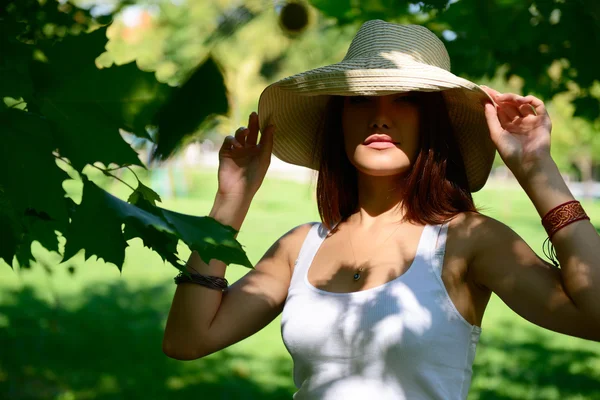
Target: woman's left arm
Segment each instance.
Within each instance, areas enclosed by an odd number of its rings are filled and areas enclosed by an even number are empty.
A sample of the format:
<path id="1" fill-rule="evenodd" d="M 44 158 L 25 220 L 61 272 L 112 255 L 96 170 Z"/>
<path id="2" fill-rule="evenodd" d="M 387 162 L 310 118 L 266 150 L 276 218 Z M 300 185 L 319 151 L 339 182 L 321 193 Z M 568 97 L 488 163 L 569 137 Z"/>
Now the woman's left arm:
<path id="1" fill-rule="evenodd" d="M 541 217 L 559 205 L 574 199 L 550 154 L 550 146 L 551 122 L 543 102 L 533 96 L 522 96 L 508 93 L 502 94 L 490 88 L 483 87 L 496 104 L 489 102 L 484 104 L 486 117 L 492 138 L 502 159 L 514 175 L 531 200 Z M 571 223 L 559 230 L 551 237 L 561 267 L 558 274 L 562 288 L 577 310 L 587 319 L 590 326 L 600 329 L 600 236 L 588 218 Z M 600 341 L 600 331 L 597 336 Z"/>

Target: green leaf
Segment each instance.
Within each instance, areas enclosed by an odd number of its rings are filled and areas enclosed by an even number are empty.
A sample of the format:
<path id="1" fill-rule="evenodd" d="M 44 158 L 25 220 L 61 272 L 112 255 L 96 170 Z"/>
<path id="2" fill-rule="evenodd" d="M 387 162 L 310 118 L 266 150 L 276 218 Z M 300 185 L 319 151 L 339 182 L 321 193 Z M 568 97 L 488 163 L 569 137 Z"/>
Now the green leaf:
<path id="1" fill-rule="evenodd" d="M 181 271 L 185 266 L 177 256 L 177 245 L 180 236 L 159 230 L 152 226 L 137 223 L 137 221 L 131 219 L 126 222 L 124 232 L 125 240 L 129 240 L 137 237 L 141 238 L 144 245 L 158 253 L 164 261 L 168 261 Z M 155 205 L 157 201 L 161 201 L 159 195 L 154 191 L 138 180 L 138 186 L 134 192 L 132 192 L 127 201 L 139 208 L 150 213 L 166 223 L 163 216 L 160 208 Z"/>
<path id="2" fill-rule="evenodd" d="M 234 236 L 237 232 L 233 228 L 224 226 L 211 217 L 198 217 L 181 214 L 156 207 L 142 197 L 137 198 L 138 203 L 154 212 L 150 212 L 122 200 L 99 188 L 92 182 L 85 180 L 81 205 L 77 207 L 74 213 L 71 226 L 66 235 L 67 241 L 64 258 L 65 262 L 73 256 L 81 249 L 85 249 L 86 259 L 93 255 L 115 264 L 121 269 L 124 259 L 126 240 L 136 237 L 142 238 L 144 244 L 158 252 L 161 257 L 180 269 L 184 266 L 176 256 L 177 239 L 181 238 L 192 250 L 198 251 L 207 263 L 214 257 L 228 263 L 234 263 L 253 268 Z M 126 231 L 125 236 L 120 228 L 125 222 Z"/>
<path id="3" fill-rule="evenodd" d="M 129 240 L 133 238 L 138 237 L 142 239 L 144 245 L 158 253 L 164 261 L 168 261 L 178 269 L 184 269 L 185 266 L 177 256 L 177 247 L 179 236 L 168 232 L 159 230 L 150 225 L 141 224 L 134 220 L 129 219 L 126 223 L 124 231 L 125 239 Z M 152 214 L 166 223 L 160 208 L 155 206 L 155 201 L 161 201 L 158 194 L 138 181 L 138 186 L 134 192 L 129 197 L 128 201 L 137 207 Z"/>
<path id="4" fill-rule="evenodd" d="M 76 169 L 82 170 L 85 165 L 100 161 L 106 165 L 113 163 L 120 165 L 143 165 L 135 151 L 131 147 L 120 135 L 119 129 L 123 129 L 145 138 L 150 139 L 146 131 L 146 125 L 173 90 L 168 85 L 157 82 L 153 73 L 140 71 L 134 63 L 98 70 L 94 60 L 104 51 L 107 40 L 105 27 L 91 33 L 68 37 L 52 45 L 43 45 L 47 63 L 35 62 L 32 67 L 32 74 L 38 102 L 42 111 L 56 126 L 57 136 L 60 153 L 69 158 Z"/>
<path id="5" fill-rule="evenodd" d="M 67 239 L 63 261 L 67 261 L 78 253 L 81 249 L 85 249 L 85 261 L 94 255 L 116 265 L 121 270 L 124 261 L 126 244 L 121 229 L 122 222 L 120 218 L 107 200 L 107 193 L 86 179 L 84 183 L 83 194 L 81 204 L 76 208 L 70 225 L 65 235 Z"/>
<path id="6" fill-rule="evenodd" d="M 162 201 L 159 195 L 149 187 L 145 186 L 142 182 L 138 180 L 138 185 L 136 189 L 132 192 L 127 201 L 133 204 L 137 204 L 140 198 L 144 199 L 149 202 L 152 206 L 156 206 L 156 201 L 161 202 Z"/>
<path id="7" fill-rule="evenodd" d="M 31 79 L 29 75 L 28 66 L 25 62 L 31 58 L 31 51 L 26 44 L 15 41 L 10 45 L 6 43 L 1 43 L 3 51 L 13 51 L 13 54 L 4 54 L 0 62 L 0 76 L 3 76 L 0 80 L 0 107 L 10 108 L 1 100 L 5 97 L 10 97 L 16 99 L 23 98 L 25 99 L 30 98 L 33 92 L 33 87 Z"/>
<path id="8" fill-rule="evenodd" d="M 0 107 L 7 107 L 2 100 L 5 96 L 17 99 L 22 97 L 27 99 L 32 95 L 33 89 L 32 82 L 29 73 L 29 63 L 31 62 L 33 46 L 18 41 L 15 37 L 21 32 L 26 29 L 26 24 L 10 21 L 3 20 L 0 26 L 0 46 L 1 50 L 0 55 L 0 92 Z"/>
<path id="9" fill-rule="evenodd" d="M 214 257 L 228 263 L 234 263 L 253 268 L 234 236 L 237 232 L 232 228 L 221 224 L 209 217 L 199 217 L 182 214 L 156 207 L 153 202 L 158 196 L 152 189 L 146 188 L 141 191 L 147 194 L 135 196 L 135 206 L 163 220 L 173 228 L 178 236 L 172 236 L 169 232 L 161 236 L 157 233 L 147 230 L 148 224 L 142 228 L 131 225 L 135 230 L 128 231 L 126 238 L 139 237 L 143 239 L 145 245 L 158 252 L 161 257 L 180 269 L 184 267 L 178 258 L 172 258 L 171 253 L 176 255 L 177 238 L 181 238 L 188 246 L 192 250 L 198 251 L 207 263 Z M 130 200 L 134 197 L 132 193 Z"/>
<path id="10" fill-rule="evenodd" d="M 134 223 L 140 227 L 152 227 L 159 231 L 170 234 L 177 235 L 177 231 L 161 215 L 159 208 L 152 205 L 144 199 L 138 199 L 138 204 L 145 202 L 148 209 L 152 209 L 153 212 L 148 211 L 138 206 L 133 205 L 114 196 L 107 192 L 102 190 L 102 196 L 104 197 L 104 201 L 120 221 L 125 222 L 129 221 Z"/>
<path id="11" fill-rule="evenodd" d="M 348 14 L 352 14 L 353 6 L 353 0 L 311 0 L 311 4 L 322 12 L 327 16 L 336 18 L 342 23 L 346 22 L 350 22 L 347 18 Z"/>
<path id="12" fill-rule="evenodd" d="M 29 209 L 33 209 L 40 213 L 44 212 L 54 220 L 62 227 L 66 227 L 68 220 L 65 196 L 62 183 L 69 176 L 57 166 L 52 152 L 55 148 L 52 132 L 48 123 L 45 119 L 35 114 L 18 110 L 7 110 L 0 113 L 0 125 L 4 127 L 2 136 L 3 142 L 0 148 L 0 170 L 4 171 L 0 176 L 0 185 L 4 190 L 4 194 L 11 203 L 16 215 L 21 216 Z"/>
<path id="13" fill-rule="evenodd" d="M 23 268 L 30 268 L 30 262 L 35 260 L 31 250 L 31 246 L 34 241 L 38 242 L 47 250 L 59 253 L 59 242 L 56 234 L 57 226 L 56 222 L 49 219 L 43 214 L 39 214 L 32 211 L 28 211 L 21 221 L 24 229 L 15 255 L 19 264 Z"/>
<path id="14" fill-rule="evenodd" d="M 141 237 L 149 243 L 155 243 L 158 238 L 167 238 L 154 233 L 150 228 L 167 235 L 177 236 L 177 232 L 162 218 L 122 200 L 99 188 L 92 182 L 85 180 L 82 201 L 75 211 L 71 228 L 68 232 L 64 260 L 68 260 L 81 249 L 86 249 L 87 259 L 93 254 L 115 264 L 121 269 L 124 258 L 124 250 L 126 246 L 126 239 L 121 230 L 121 225 L 124 223 L 132 229 L 128 230 L 127 239 L 137 236 Z M 156 244 L 153 246 L 165 251 L 171 248 L 165 245 Z"/>
<path id="15" fill-rule="evenodd" d="M 162 212 L 168 222 L 174 226 L 182 239 L 188 246 L 192 250 L 196 250 L 202 258 L 204 262 L 209 263 L 211 259 L 218 259 L 228 264 L 233 263 L 251 268 L 253 267 L 240 245 L 234 237 L 237 231 L 229 226 L 224 226 L 211 217 L 201 217 L 186 215 L 163 209 Z"/>
<path id="16" fill-rule="evenodd" d="M 154 122 L 158 129 L 158 137 L 156 141 L 156 147 L 153 155 L 154 159 L 164 160 L 173 154 L 181 145 L 186 137 L 196 132 L 199 127 L 210 115 L 226 113 L 228 108 L 227 91 L 221 71 L 215 61 L 210 56 L 191 76 L 181 87 L 175 90 L 168 102 L 157 112 Z"/>
<path id="17" fill-rule="evenodd" d="M 57 104 L 47 99 L 42 107 L 42 113 L 55 123 L 60 155 L 68 158 L 75 169 L 82 171 L 85 165 L 100 162 L 106 165 L 113 163 L 120 165 L 136 165 L 143 166 L 136 152 L 123 140 L 118 131 L 118 127 L 102 117 L 101 110 L 91 110 L 86 104 Z"/>
<path id="18" fill-rule="evenodd" d="M 126 240 L 129 240 L 138 237 L 142 239 L 144 246 L 148 247 L 160 255 L 163 261 L 167 261 L 180 270 L 185 268 L 185 264 L 177 257 L 177 251 L 178 237 L 163 231 L 160 231 L 151 226 L 146 227 L 142 227 L 132 221 L 127 221 L 124 231 L 124 236 Z"/>
<path id="19" fill-rule="evenodd" d="M 8 265 L 12 267 L 12 261 L 15 254 L 22 235 L 22 227 L 13 207 L 11 203 L 4 193 L 4 190 L 0 186 L 0 258 L 4 260 Z"/>
<path id="20" fill-rule="evenodd" d="M 45 249 L 59 253 L 59 242 L 55 231 L 58 230 L 55 222 L 46 218 L 42 215 L 33 213 L 27 214 L 24 219 L 25 232 L 31 239 L 31 241 L 38 241 Z"/>

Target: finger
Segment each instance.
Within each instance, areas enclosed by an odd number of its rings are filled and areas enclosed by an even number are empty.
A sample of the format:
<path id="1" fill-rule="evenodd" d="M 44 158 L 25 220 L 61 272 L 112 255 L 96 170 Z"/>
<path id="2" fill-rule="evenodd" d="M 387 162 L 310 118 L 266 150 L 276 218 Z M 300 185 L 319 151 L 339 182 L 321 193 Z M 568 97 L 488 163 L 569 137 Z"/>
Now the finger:
<path id="1" fill-rule="evenodd" d="M 500 123 L 503 128 L 507 126 L 513 122 L 514 118 L 514 117 L 509 116 L 504 109 L 500 108 L 497 109 L 498 119 Z"/>
<path id="2" fill-rule="evenodd" d="M 250 115 L 248 124 L 249 130 L 246 140 L 246 144 L 248 145 L 255 146 L 257 143 L 257 141 L 259 130 L 258 116 L 256 112 L 252 112 Z"/>
<path id="3" fill-rule="evenodd" d="M 498 105 L 500 110 L 500 114 L 503 114 L 512 121 L 516 119 L 517 118 L 521 118 L 522 116 L 519 111 L 518 108 L 515 103 L 512 102 L 500 101 L 499 100 Z"/>
<path id="4" fill-rule="evenodd" d="M 245 127 L 241 127 L 237 129 L 235 133 L 235 139 L 243 146 L 246 142 L 246 137 L 248 133 L 248 128 Z"/>
<path id="5" fill-rule="evenodd" d="M 497 97 L 497 102 L 506 110 L 507 114 L 512 117 L 520 115 L 518 111 L 518 107 L 522 104 L 518 101 L 523 97 L 512 93 L 503 93 Z"/>
<path id="6" fill-rule="evenodd" d="M 521 104 L 518 108 L 519 111 L 523 117 L 529 116 L 530 115 L 537 115 L 537 111 L 535 109 L 532 104 L 526 103 L 528 104 Z"/>
<path id="7" fill-rule="evenodd" d="M 490 103 L 486 103 L 484 106 L 485 115 L 490 132 L 491 139 L 495 141 L 503 130 L 502 126 L 499 120 L 498 110 L 494 105 Z"/>
<path id="8" fill-rule="evenodd" d="M 519 101 L 531 103 L 534 107 L 543 106 L 543 101 L 536 97 L 531 95 L 526 95 L 528 96 L 521 96 Z"/>
<path id="9" fill-rule="evenodd" d="M 522 96 L 512 93 L 503 93 L 498 96 L 498 100 L 502 102 L 517 102 Z"/>
<path id="10" fill-rule="evenodd" d="M 273 146 L 273 137 L 275 130 L 275 126 L 272 124 L 267 126 L 261 133 L 260 141 L 261 155 L 264 157 L 269 157 L 272 152 Z"/>
<path id="11" fill-rule="evenodd" d="M 225 138 L 220 150 L 219 149 L 219 153 L 227 152 L 232 150 L 232 148 L 243 148 L 243 146 L 232 136 L 230 135 Z"/>
<path id="12" fill-rule="evenodd" d="M 506 93 L 499 97 L 499 102 L 513 102 L 518 105 L 525 104 L 531 104 L 534 111 L 534 116 L 539 114 L 547 112 L 546 111 L 544 104 L 541 100 L 531 95 L 525 96 L 521 96 L 514 94 L 510 93 Z M 530 114 L 528 111 L 526 115 Z"/>
<path id="13" fill-rule="evenodd" d="M 519 101 L 519 102 L 524 103 L 528 103 L 532 105 L 532 106 L 535 110 L 537 114 L 542 114 L 546 113 L 546 109 L 544 104 L 543 101 L 536 97 L 531 95 L 530 95 L 522 97 Z"/>

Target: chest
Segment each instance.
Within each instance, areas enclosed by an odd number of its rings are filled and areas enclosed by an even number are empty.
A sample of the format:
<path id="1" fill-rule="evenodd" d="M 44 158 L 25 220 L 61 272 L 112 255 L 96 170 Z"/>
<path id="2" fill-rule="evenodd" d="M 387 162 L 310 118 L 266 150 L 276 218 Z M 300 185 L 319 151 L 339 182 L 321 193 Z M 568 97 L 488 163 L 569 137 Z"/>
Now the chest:
<path id="1" fill-rule="evenodd" d="M 436 239 L 423 237 L 425 228 L 422 227 L 389 240 L 384 246 L 378 246 L 366 237 L 350 242 L 335 237 L 327 238 L 318 249 L 306 273 L 308 284 L 319 290 L 336 293 L 346 293 L 370 290 L 400 279 L 418 265 L 422 265 L 428 255 L 439 247 Z M 442 249 L 441 268 L 439 272 L 443 288 L 452 305 L 462 318 L 474 325 L 480 325 L 486 301 L 486 294 L 479 291 L 470 278 L 468 268 L 469 250 L 468 245 L 449 236 Z M 355 275 L 361 267 L 360 278 L 355 280 Z"/>
<path id="2" fill-rule="evenodd" d="M 325 291 L 340 293 L 356 292 L 377 287 L 402 276 L 412 268 L 416 260 L 424 258 L 432 251 L 440 248 L 435 237 L 426 236 L 425 227 L 418 227 L 403 233 L 381 245 L 377 243 L 370 237 L 360 237 L 351 239 L 347 236 L 331 237 L 326 239 L 317 250 L 311 263 L 308 267 L 307 277 L 309 282 L 315 287 Z M 441 270 L 441 276 L 449 292 L 456 292 L 467 280 L 468 264 L 468 248 L 452 241 L 449 247 L 446 243 L 441 250 L 446 253 Z M 360 271 L 360 278 L 356 281 L 355 276 Z"/>

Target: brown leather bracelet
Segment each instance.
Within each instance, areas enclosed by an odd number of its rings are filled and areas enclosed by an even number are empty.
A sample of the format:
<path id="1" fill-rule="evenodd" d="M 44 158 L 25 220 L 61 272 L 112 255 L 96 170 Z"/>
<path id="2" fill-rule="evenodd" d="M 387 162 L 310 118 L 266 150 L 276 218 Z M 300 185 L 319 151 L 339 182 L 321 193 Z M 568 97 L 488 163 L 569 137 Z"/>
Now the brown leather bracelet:
<path id="1" fill-rule="evenodd" d="M 548 235 L 543 244 L 543 251 L 547 258 L 553 263 L 555 267 L 559 267 L 556 251 L 551 241 L 552 236 L 559 230 L 568 225 L 574 222 L 585 219 L 590 219 L 587 215 L 578 201 L 572 200 L 556 207 L 549 211 L 542 219 L 542 223 Z"/>
<path id="2" fill-rule="evenodd" d="M 585 212 L 578 200 L 572 200 L 556 207 L 549 211 L 542 219 L 542 223 L 550 239 L 557 231 L 574 222 L 585 219 L 590 219 Z"/>
<path id="3" fill-rule="evenodd" d="M 185 283 L 193 283 L 213 289 L 222 291 L 228 289 L 228 281 L 224 278 L 220 277 L 203 275 L 195 273 L 189 273 L 189 276 L 181 272 L 173 279 L 176 284 Z"/>

